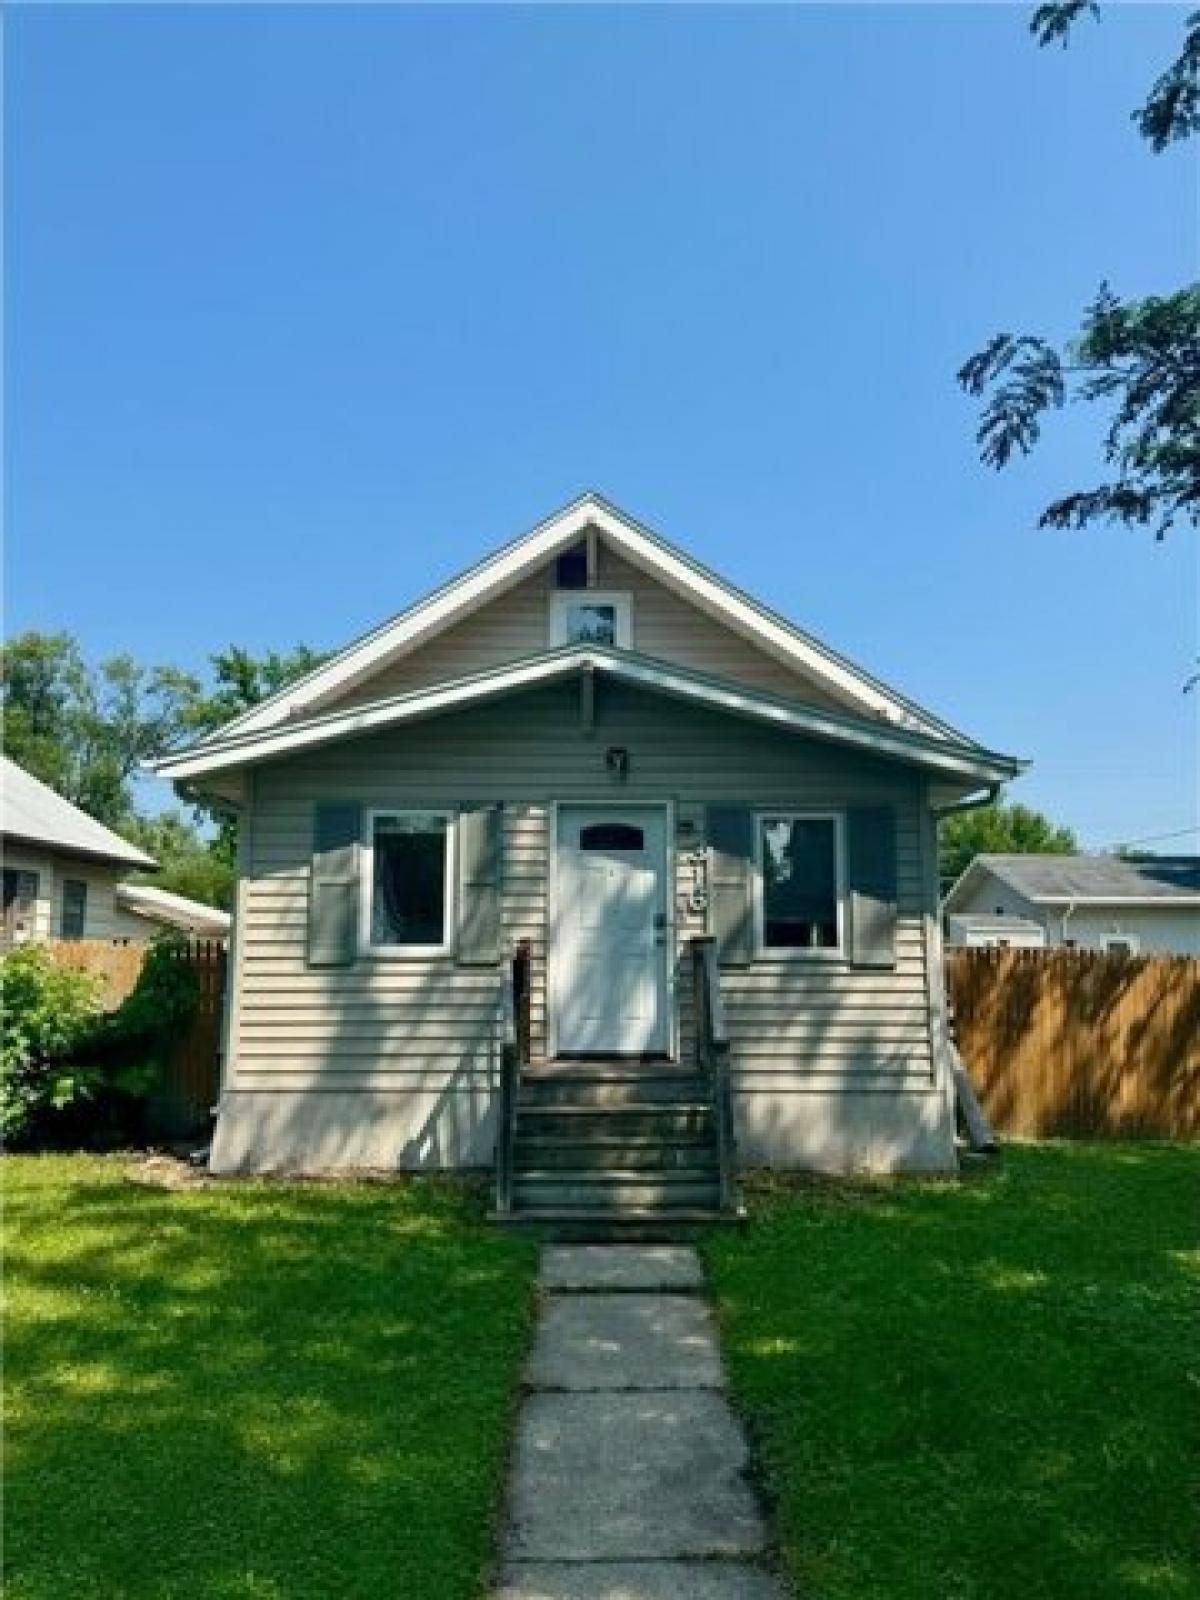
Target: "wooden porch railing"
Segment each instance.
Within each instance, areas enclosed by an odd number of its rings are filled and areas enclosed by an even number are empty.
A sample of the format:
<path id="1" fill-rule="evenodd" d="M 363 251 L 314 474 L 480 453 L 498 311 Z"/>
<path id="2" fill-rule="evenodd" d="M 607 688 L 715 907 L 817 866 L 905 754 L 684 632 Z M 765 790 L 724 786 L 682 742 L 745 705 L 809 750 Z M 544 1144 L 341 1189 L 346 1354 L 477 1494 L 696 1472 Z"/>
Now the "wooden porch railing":
<path id="1" fill-rule="evenodd" d="M 499 1096 L 495 1151 L 495 1212 L 501 1216 L 511 1215 L 513 1203 L 513 1179 L 517 1105 L 519 1100 L 521 1067 L 528 1062 L 530 1045 L 530 947 L 527 940 L 516 945 L 511 959 L 502 970 L 500 1005 L 501 1042 Z"/>
<path id="2" fill-rule="evenodd" d="M 696 1061 L 699 1071 L 707 1078 L 712 1098 L 717 1148 L 720 1208 L 723 1213 L 737 1210 L 735 1174 L 736 1159 L 730 1065 L 730 1045 L 721 991 L 716 942 L 710 935 L 691 939 Z"/>

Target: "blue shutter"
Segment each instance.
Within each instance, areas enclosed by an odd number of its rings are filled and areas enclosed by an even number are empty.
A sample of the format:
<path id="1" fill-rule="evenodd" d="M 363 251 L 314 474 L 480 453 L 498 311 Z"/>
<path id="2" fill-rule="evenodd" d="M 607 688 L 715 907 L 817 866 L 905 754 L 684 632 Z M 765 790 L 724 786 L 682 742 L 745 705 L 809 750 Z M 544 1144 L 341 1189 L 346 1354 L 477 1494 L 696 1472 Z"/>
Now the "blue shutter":
<path id="1" fill-rule="evenodd" d="M 353 803 L 318 803 L 314 816 L 314 842 L 310 870 L 308 944 L 309 966 L 348 966 L 355 961 L 358 939 L 361 808 Z"/>
<path id="2" fill-rule="evenodd" d="M 457 819 L 457 870 L 458 887 L 456 959 L 460 965 L 487 965 L 496 962 L 501 955 L 502 919 L 503 807 L 497 804 L 462 806 Z"/>
<path id="3" fill-rule="evenodd" d="M 718 960 L 724 966 L 743 966 L 751 963 L 754 951 L 753 902 L 753 854 L 754 824 L 753 815 L 747 808 L 711 806 L 706 811 L 707 838 L 710 851 L 709 931 L 717 941 Z"/>
<path id="4" fill-rule="evenodd" d="M 895 811 L 891 806 L 852 808 L 847 813 L 846 864 L 850 930 L 850 957 L 857 967 L 894 968 L 897 912 L 897 853 Z"/>

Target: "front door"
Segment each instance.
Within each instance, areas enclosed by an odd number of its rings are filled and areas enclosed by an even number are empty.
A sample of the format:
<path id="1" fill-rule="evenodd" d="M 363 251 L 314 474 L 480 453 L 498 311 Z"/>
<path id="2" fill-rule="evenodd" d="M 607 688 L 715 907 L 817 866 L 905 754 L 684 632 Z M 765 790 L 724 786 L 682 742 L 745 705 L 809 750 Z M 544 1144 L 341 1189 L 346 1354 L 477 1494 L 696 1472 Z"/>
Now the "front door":
<path id="1" fill-rule="evenodd" d="M 558 1054 L 664 1054 L 669 1044 L 666 815 L 663 806 L 563 806 L 558 811 L 557 857 L 551 945 Z"/>

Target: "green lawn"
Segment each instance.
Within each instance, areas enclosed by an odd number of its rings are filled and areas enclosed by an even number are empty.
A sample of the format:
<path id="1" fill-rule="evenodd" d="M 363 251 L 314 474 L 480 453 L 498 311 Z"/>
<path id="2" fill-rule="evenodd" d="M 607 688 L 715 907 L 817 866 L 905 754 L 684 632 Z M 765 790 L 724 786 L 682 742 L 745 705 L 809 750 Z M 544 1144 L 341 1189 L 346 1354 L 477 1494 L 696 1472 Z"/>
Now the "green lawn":
<path id="1" fill-rule="evenodd" d="M 1195 1481 L 1200 1364 L 1197 1288 L 1200 1147 L 1092 1145 L 1009 1146 L 998 1170 L 960 1184 L 906 1182 L 768 1187 L 752 1196 L 753 1222 L 706 1244 L 734 1394 L 756 1437 L 766 1487 L 774 1498 L 786 1565 L 805 1600 L 1165 1600 L 1200 1595 L 1195 1553 Z"/>
<path id="2" fill-rule="evenodd" d="M 351 1597 L 475 1600 L 489 1559 L 514 1391 L 532 1320 L 534 1251 L 480 1222 L 478 1206 L 451 1184 L 233 1185 L 171 1193 L 132 1182 L 117 1159 L 32 1157 L 4 1161 L 8 1245 L 6 1592 L 9 1600 L 340 1600 Z"/>

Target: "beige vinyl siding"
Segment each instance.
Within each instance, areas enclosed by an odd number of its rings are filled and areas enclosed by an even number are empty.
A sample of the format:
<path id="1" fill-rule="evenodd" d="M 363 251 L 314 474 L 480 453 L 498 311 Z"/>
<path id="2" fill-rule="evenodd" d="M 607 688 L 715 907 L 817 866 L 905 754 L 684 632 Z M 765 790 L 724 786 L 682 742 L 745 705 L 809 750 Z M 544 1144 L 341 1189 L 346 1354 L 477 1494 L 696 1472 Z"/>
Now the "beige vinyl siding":
<path id="1" fill-rule="evenodd" d="M 800 674 L 711 617 L 615 553 L 602 548 L 598 565 L 598 587 L 632 594 L 632 648 L 639 653 L 823 707 L 847 708 Z M 555 566 L 550 564 L 367 681 L 322 706 L 322 711 L 364 703 L 496 667 L 549 648 L 549 595 L 554 592 Z"/>
<path id="2" fill-rule="evenodd" d="M 84 936 L 88 939 L 111 939 L 128 936 L 121 924 L 115 902 L 115 885 L 128 869 L 118 869 L 90 859 L 69 857 L 16 843 L 3 847 L 4 866 L 37 872 L 39 881 L 30 937 L 36 939 L 59 939 L 61 929 L 64 883 L 71 880 L 87 883 Z"/>
<path id="3" fill-rule="evenodd" d="M 580 727 L 578 686 L 561 685 L 263 766 L 258 771 L 249 837 L 233 1088 L 419 1089 L 436 1094 L 475 1091 L 494 1079 L 499 970 L 456 967 L 452 959 L 359 959 L 352 968 L 310 970 L 306 965 L 307 889 L 314 806 L 321 801 L 349 799 L 365 807 L 399 805 L 452 806 L 465 800 L 505 802 L 504 923 L 509 937 L 530 939 L 535 957 L 532 1005 L 535 1053 L 546 1041 L 548 841 L 553 800 L 675 800 L 680 821 L 711 801 L 763 807 L 843 808 L 852 804 L 892 803 L 897 809 L 899 862 L 898 960 L 895 971 L 858 971 L 842 962 L 763 961 L 723 975 L 739 1090 L 795 1094 L 841 1087 L 932 1088 L 926 984 L 918 778 L 910 769 L 620 686 L 597 685 L 595 729 L 589 738 Z M 604 772 L 604 750 L 613 743 L 631 751 L 630 780 L 618 786 Z M 687 968 L 677 973 L 685 1052 L 690 1049 Z M 676 879 L 681 898 L 691 886 L 691 864 L 680 850 Z M 703 918 L 679 915 L 679 941 L 703 929 Z"/>

